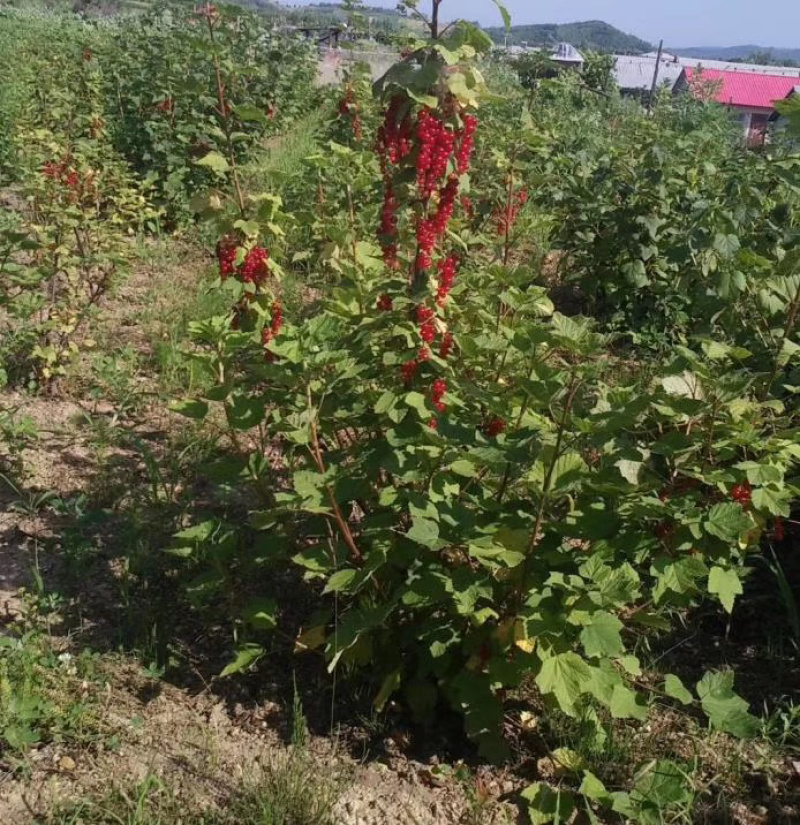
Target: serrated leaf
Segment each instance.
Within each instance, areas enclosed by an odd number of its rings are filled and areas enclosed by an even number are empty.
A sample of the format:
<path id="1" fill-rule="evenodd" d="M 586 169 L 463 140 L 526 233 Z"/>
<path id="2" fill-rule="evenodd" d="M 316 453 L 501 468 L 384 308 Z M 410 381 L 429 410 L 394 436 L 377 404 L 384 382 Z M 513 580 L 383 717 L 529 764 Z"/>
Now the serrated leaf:
<path id="1" fill-rule="evenodd" d="M 648 712 L 647 707 L 639 702 L 636 692 L 621 683 L 614 686 L 609 707 L 612 717 L 616 719 L 631 719 L 643 720 L 647 718 Z"/>
<path id="2" fill-rule="evenodd" d="M 476 476 L 477 472 L 475 465 L 469 461 L 464 459 L 460 459 L 450 464 L 450 470 L 457 475 L 467 478 L 472 478 Z"/>
<path id="3" fill-rule="evenodd" d="M 242 612 L 242 618 L 249 624 L 255 628 L 261 630 L 273 630 L 277 625 L 277 614 L 278 608 L 277 603 L 274 599 L 266 598 L 260 598 L 250 601 Z"/>
<path id="4" fill-rule="evenodd" d="M 591 676 L 591 670 L 585 661 L 573 652 L 567 652 L 549 657 L 543 661 L 541 669 L 536 678 L 536 682 L 542 692 L 553 694 L 562 710 L 569 714 L 573 714 L 575 703 L 582 693 L 587 682 Z"/>
<path id="5" fill-rule="evenodd" d="M 413 521 L 412 526 L 406 535 L 410 540 L 429 548 L 433 548 L 437 545 L 439 538 L 439 527 L 436 522 L 428 519 L 418 518 Z"/>
<path id="6" fill-rule="evenodd" d="M 383 393 L 376 403 L 374 409 L 377 414 L 383 414 L 391 410 L 396 405 L 397 397 L 394 393 L 388 391 Z"/>
<path id="7" fill-rule="evenodd" d="M 212 151 L 196 162 L 196 165 L 209 168 L 217 174 L 221 175 L 227 173 L 230 169 L 230 165 L 223 155 L 216 151 Z"/>
<path id="8" fill-rule="evenodd" d="M 594 614 L 591 623 L 582 630 L 580 638 L 587 656 L 594 657 L 612 657 L 620 655 L 624 652 L 624 647 L 620 633 L 623 627 L 622 622 L 615 616 L 606 612 L 599 612 Z"/>
<path id="9" fill-rule="evenodd" d="M 248 122 L 266 123 L 267 119 L 265 113 L 253 105 L 247 104 L 241 104 L 233 107 L 233 110 L 237 117 L 242 120 Z"/>
<path id="10" fill-rule="evenodd" d="M 173 534 L 175 539 L 195 543 L 201 543 L 209 539 L 220 524 L 214 520 L 208 520 Z"/>
<path id="11" fill-rule="evenodd" d="M 568 791 L 560 789 L 555 790 L 543 782 L 536 782 L 522 791 L 521 796 L 528 807 L 528 814 L 532 825 L 545 825 L 556 822 L 563 824 L 568 822 L 574 810 L 574 796 Z"/>
<path id="12" fill-rule="evenodd" d="M 335 593 L 344 590 L 356 576 L 358 571 L 351 569 L 345 569 L 336 572 L 330 577 L 322 594 Z"/>
<path id="13" fill-rule="evenodd" d="M 704 525 L 707 532 L 727 542 L 737 542 L 742 534 L 751 528 L 752 524 L 750 519 L 739 504 L 730 502 L 715 505 L 709 512 L 709 516 Z"/>
<path id="14" fill-rule="evenodd" d="M 673 674 L 669 674 L 665 677 L 664 692 L 669 696 L 676 699 L 685 705 L 690 705 L 693 701 L 692 693 L 687 689 L 679 678 Z"/>
<path id="15" fill-rule="evenodd" d="M 637 773 L 634 790 L 631 794 L 631 800 L 635 803 L 645 803 L 661 811 L 675 805 L 688 802 L 693 797 L 685 772 L 676 764 L 670 760 L 653 760 Z"/>
<path id="16" fill-rule="evenodd" d="M 226 418 L 231 427 L 237 430 L 246 431 L 257 427 L 263 420 L 265 416 L 265 405 L 262 399 L 249 398 L 243 394 L 238 393 L 230 396 L 225 405 Z"/>
<path id="17" fill-rule="evenodd" d="M 718 566 L 716 566 L 711 569 L 709 576 L 708 588 L 710 593 L 718 595 L 720 601 L 727 612 L 732 613 L 733 608 L 736 596 L 741 595 L 743 591 L 742 583 L 736 571 L 732 569 L 724 569 Z"/>
<path id="18" fill-rule="evenodd" d="M 260 645 L 248 644 L 238 649 L 235 656 L 234 660 L 225 667 L 219 676 L 225 677 L 239 673 L 252 666 L 266 652 Z"/>
<path id="19" fill-rule="evenodd" d="M 623 478 L 631 484 L 638 485 L 640 472 L 643 466 L 643 462 L 626 459 L 621 459 L 614 464 Z"/>
<path id="20" fill-rule="evenodd" d="M 582 795 L 589 799 L 606 805 L 610 796 L 603 782 L 590 771 L 585 771 L 581 785 L 578 792 Z"/>
<path id="21" fill-rule="evenodd" d="M 759 720 L 748 712 L 748 703 L 733 691 L 734 675 L 730 672 L 708 672 L 696 686 L 702 707 L 713 727 L 741 738 L 751 738 L 757 734 L 760 728 Z"/>
<path id="22" fill-rule="evenodd" d="M 204 418 L 208 414 L 209 408 L 208 403 L 199 399 L 188 399 L 184 400 L 178 400 L 172 401 L 169 405 L 170 410 L 191 419 L 200 420 Z"/>

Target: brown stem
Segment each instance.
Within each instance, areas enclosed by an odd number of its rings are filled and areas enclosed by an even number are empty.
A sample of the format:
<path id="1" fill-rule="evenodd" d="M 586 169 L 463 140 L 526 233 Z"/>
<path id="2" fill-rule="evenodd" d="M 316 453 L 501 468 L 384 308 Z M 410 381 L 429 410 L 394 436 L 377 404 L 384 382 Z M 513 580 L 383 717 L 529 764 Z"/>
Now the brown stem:
<path id="1" fill-rule="evenodd" d="M 358 269 L 358 253 L 356 229 L 355 209 L 352 188 L 348 183 L 347 188 L 348 211 L 352 238 L 352 251 L 354 267 Z"/>
<path id="2" fill-rule="evenodd" d="M 363 553 L 357 545 L 347 522 L 344 517 L 338 504 L 333 489 L 327 484 L 325 489 L 333 514 L 333 518 L 342 537 L 350 552 L 351 556 L 356 563 L 361 563 L 363 559 Z M 316 418 L 312 415 L 309 426 L 310 443 L 309 449 L 316 466 L 320 474 L 324 475 L 326 470 L 317 431 Z M 312 407 L 310 388 L 307 392 L 309 411 Z"/>
<path id="3" fill-rule="evenodd" d="M 783 335 L 776 353 L 773 368 L 767 383 L 764 388 L 760 398 L 762 402 L 766 400 L 781 369 L 781 355 L 785 342 L 790 340 L 795 328 L 800 312 L 800 287 L 799 285 L 797 291 L 791 303 L 787 317 Z"/>
<path id="4" fill-rule="evenodd" d="M 501 505 L 507 489 L 510 479 L 512 466 L 511 462 L 507 462 L 506 468 L 504 474 L 498 493 L 498 505 Z M 520 409 L 514 429 L 518 430 L 521 425 L 522 419 L 527 411 L 530 400 L 530 395 L 528 392 Z M 534 348 L 533 356 L 527 376 L 529 382 L 535 366 L 536 353 L 536 349 Z"/>
<path id="5" fill-rule="evenodd" d="M 242 189 L 239 178 L 231 136 L 230 118 L 220 64 L 214 34 L 214 27 L 210 14 L 207 19 L 210 40 L 213 48 L 213 62 L 217 86 L 218 112 L 225 137 L 229 163 L 231 170 L 231 176 L 235 192 L 238 207 L 242 218 L 246 218 L 246 208 Z"/>
<path id="6" fill-rule="evenodd" d="M 516 595 L 517 604 L 521 603 L 527 588 L 527 584 L 534 552 L 539 540 L 539 533 L 542 527 L 550 489 L 556 465 L 560 455 L 567 424 L 579 386 L 577 374 L 574 370 L 571 376 L 563 411 L 559 424 L 558 432 L 552 458 L 548 467 L 543 484 L 543 488 L 534 526 L 531 536 Z"/>
<path id="7" fill-rule="evenodd" d="M 543 484 L 543 490 L 538 509 L 534 528 L 529 545 L 529 556 L 538 544 L 538 535 L 543 522 L 545 510 L 556 465 L 559 458 L 568 419 L 571 412 L 578 386 L 577 374 L 573 372 L 571 376 L 566 399 L 564 405 L 552 458 L 547 470 Z"/>
<path id="8" fill-rule="evenodd" d="M 438 40 L 440 33 L 440 7 L 443 1 L 444 0 L 432 0 L 432 13 L 430 25 L 431 36 L 433 40 Z"/>

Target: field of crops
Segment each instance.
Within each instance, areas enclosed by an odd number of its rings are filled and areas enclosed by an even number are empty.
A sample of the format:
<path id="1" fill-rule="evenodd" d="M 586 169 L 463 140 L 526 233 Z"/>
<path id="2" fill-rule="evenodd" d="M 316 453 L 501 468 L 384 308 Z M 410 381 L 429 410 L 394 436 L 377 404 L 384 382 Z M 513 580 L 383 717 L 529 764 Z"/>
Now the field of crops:
<path id="1" fill-rule="evenodd" d="M 0 8 L 0 818 L 3 825 L 251 825 L 581 823 L 780 825 L 800 822 L 800 154 L 800 114 L 761 151 L 746 150 L 726 110 L 688 96 L 658 96 L 651 113 L 614 90 L 608 60 L 591 55 L 583 74 L 546 72 L 493 53 L 486 33 L 465 23 L 397 34 L 399 62 L 376 84 L 357 66 L 339 87 L 319 87 L 316 49 L 241 7 L 165 5 L 99 21 L 51 11 Z"/>

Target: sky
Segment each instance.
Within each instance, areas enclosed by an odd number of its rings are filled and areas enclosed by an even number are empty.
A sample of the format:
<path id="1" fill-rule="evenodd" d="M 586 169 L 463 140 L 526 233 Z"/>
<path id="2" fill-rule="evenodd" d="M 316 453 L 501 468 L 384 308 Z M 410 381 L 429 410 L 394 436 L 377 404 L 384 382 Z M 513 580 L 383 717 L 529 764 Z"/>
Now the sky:
<path id="1" fill-rule="evenodd" d="M 662 38 L 672 47 L 754 45 L 800 48 L 800 0 L 658 0 L 526 0 L 505 0 L 514 24 L 535 23 L 560 23 L 584 20 L 602 20 L 651 42 L 656 42 Z M 461 17 L 487 24 L 503 24 L 492 0 L 445 0 L 442 9 L 445 17 Z M 396 0 L 367 0 L 367 5 L 396 7 Z M 304 5 L 310 0 L 293 0 L 289 5 Z M 429 4 L 422 0 L 421 8 Z"/>

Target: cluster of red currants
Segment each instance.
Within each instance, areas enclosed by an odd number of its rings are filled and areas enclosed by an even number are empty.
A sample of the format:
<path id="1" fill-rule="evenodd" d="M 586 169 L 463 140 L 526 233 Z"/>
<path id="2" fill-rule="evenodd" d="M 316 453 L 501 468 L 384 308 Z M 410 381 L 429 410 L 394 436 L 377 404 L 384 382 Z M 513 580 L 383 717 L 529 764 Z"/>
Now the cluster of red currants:
<path id="1" fill-rule="evenodd" d="M 156 110 L 163 114 L 172 115 L 175 109 L 175 100 L 169 96 L 159 101 L 155 106 Z"/>
<path id="2" fill-rule="evenodd" d="M 69 160 L 65 159 L 60 162 L 49 161 L 43 165 L 41 171 L 46 178 L 58 182 L 66 190 L 67 198 L 70 203 L 76 203 L 80 199 L 96 197 L 96 185 L 93 174 L 91 172 L 84 177 L 75 169 L 69 165 Z"/>
<path id="3" fill-rule="evenodd" d="M 384 182 L 384 197 L 378 232 L 386 265 L 393 269 L 399 268 L 398 249 L 398 192 L 405 196 L 412 180 L 413 222 L 417 247 L 413 273 L 419 278 L 431 268 L 459 202 L 460 176 L 467 173 L 470 167 L 478 121 L 475 116 L 460 111 L 453 97 L 444 102 L 445 117 L 425 106 L 413 115 L 414 103 L 404 96 L 397 95 L 391 99 L 377 137 L 377 146 Z M 416 356 L 402 364 L 400 371 L 403 382 L 409 384 L 417 377 L 421 366 L 431 358 L 431 350 L 439 335 L 435 309 L 423 302 L 415 307 L 413 316 L 422 342 Z M 438 263 L 438 281 L 436 287 L 436 302 L 440 307 L 445 304 L 455 284 L 458 266 L 458 257 L 442 253 Z M 435 379 L 430 388 L 431 401 L 437 412 L 445 412 L 443 398 L 447 390 L 445 380 Z M 448 359 L 456 348 L 452 333 L 444 332 L 439 340 L 438 357 Z M 376 303 L 379 310 L 390 311 L 393 306 L 391 296 L 381 295 Z M 438 418 L 429 422 L 432 428 L 438 427 Z"/>
<path id="4" fill-rule="evenodd" d="M 348 87 L 346 94 L 340 101 L 338 107 L 339 115 L 350 120 L 350 125 L 353 135 L 356 140 L 361 140 L 363 133 L 363 124 L 359 112 L 359 107 L 355 97 L 355 93 L 352 87 Z"/>
<path id="5" fill-rule="evenodd" d="M 457 136 L 452 127 L 445 125 L 439 117 L 426 108 L 418 114 L 415 132 L 418 146 L 416 165 L 416 180 L 419 195 L 424 201 L 432 196 L 447 171 L 448 164 L 456 146 Z"/>
<path id="6" fill-rule="evenodd" d="M 417 271 L 423 271 L 431 267 L 434 248 L 447 231 L 447 227 L 453 216 L 459 187 L 459 178 L 454 174 L 449 177 L 446 186 L 441 190 L 436 212 L 431 217 L 420 217 L 417 226 L 416 238 L 418 246 L 418 251 L 415 266 Z"/>
<path id="7" fill-rule="evenodd" d="M 415 153 L 413 165 L 418 195 L 423 204 L 423 212 L 416 219 L 417 254 L 415 261 L 415 271 L 420 274 L 431 267 L 436 246 L 444 235 L 455 211 L 460 185 L 459 175 L 466 173 L 469 168 L 478 121 L 474 115 L 461 114 L 462 129 L 454 129 L 428 108 L 422 109 L 413 122 L 410 112 L 411 104 L 399 94 L 391 100 L 383 123 L 378 132 L 377 145 L 385 187 L 379 234 L 385 261 L 392 268 L 398 268 L 397 249 L 397 213 L 398 205 L 392 181 L 393 167 L 398 165 Z M 436 193 L 435 211 L 426 206 Z"/>
<path id="8" fill-rule="evenodd" d="M 474 146 L 474 138 L 478 123 L 477 117 L 470 114 L 462 115 L 463 129 L 456 156 L 457 167 L 459 174 L 465 174 L 470 168 L 472 154 Z"/>
<path id="9" fill-rule="evenodd" d="M 282 307 L 279 301 L 276 300 L 272 306 L 272 317 L 270 323 L 264 326 L 261 336 L 262 343 L 266 346 L 278 335 L 283 324 L 283 320 Z"/>
<path id="10" fill-rule="evenodd" d="M 495 416 L 486 421 L 482 428 L 483 431 L 486 436 L 492 438 L 496 437 L 504 432 L 506 428 L 506 423 L 504 419 Z"/>
<path id="11" fill-rule="evenodd" d="M 246 254 L 240 268 L 241 280 L 245 283 L 252 283 L 258 285 L 264 284 L 269 274 L 269 251 L 261 247 L 256 246 L 250 249 Z"/>
<path id="12" fill-rule="evenodd" d="M 390 102 L 383 122 L 378 131 L 376 148 L 380 157 L 382 173 L 385 179 L 389 173 L 389 166 L 398 164 L 409 156 L 413 150 L 412 137 L 413 130 L 410 112 L 407 108 L 402 118 L 400 117 L 404 107 L 408 106 L 407 102 L 402 95 L 396 95 Z"/>
<path id="13" fill-rule="evenodd" d="M 218 242 L 216 250 L 221 280 L 225 280 L 229 277 L 234 276 L 243 283 L 252 283 L 258 286 L 263 284 L 269 276 L 269 251 L 262 247 L 256 246 L 247 251 L 238 268 L 235 263 L 239 246 L 234 238 L 227 236 Z"/>
<path id="14" fill-rule="evenodd" d="M 441 260 L 439 264 L 439 281 L 437 293 L 437 302 L 441 307 L 446 302 L 447 298 L 455 283 L 458 262 L 456 256 L 452 255 Z"/>
<path id="15" fill-rule="evenodd" d="M 523 188 L 516 195 L 511 202 L 501 209 L 497 210 L 494 215 L 498 236 L 506 236 L 516 224 L 521 208 L 528 203 L 529 197 L 528 190 Z"/>
<path id="16" fill-rule="evenodd" d="M 749 483 L 735 484 L 731 489 L 730 494 L 731 499 L 744 507 L 749 505 L 752 500 L 752 488 Z"/>
<path id="17" fill-rule="evenodd" d="M 379 232 L 382 244 L 384 262 L 391 269 L 399 268 L 397 238 L 397 230 L 398 226 L 397 211 L 398 204 L 391 181 L 387 180 L 385 185 Z"/>
<path id="18" fill-rule="evenodd" d="M 53 161 L 48 162 L 44 164 L 41 171 L 44 176 L 53 180 L 57 180 L 72 188 L 76 187 L 80 182 L 80 178 L 77 172 L 69 167 L 67 160 L 60 163 Z"/>

